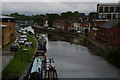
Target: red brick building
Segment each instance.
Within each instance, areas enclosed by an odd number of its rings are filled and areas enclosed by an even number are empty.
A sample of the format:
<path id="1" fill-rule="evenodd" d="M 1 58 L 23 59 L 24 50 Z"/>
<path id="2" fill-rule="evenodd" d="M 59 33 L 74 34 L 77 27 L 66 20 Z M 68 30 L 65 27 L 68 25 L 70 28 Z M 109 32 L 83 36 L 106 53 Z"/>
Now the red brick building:
<path id="1" fill-rule="evenodd" d="M 2 45 L 0 45 L 0 46 L 4 46 L 10 42 L 10 30 L 9 27 L 7 25 L 0 25 L 1 34 L 2 34 L 0 39 L 2 40 Z M 2 39 L 1 38 L 2 38 Z"/>
<path id="2" fill-rule="evenodd" d="M 53 27 L 58 28 L 56 29 L 68 30 L 68 28 L 70 25 L 70 23 L 68 19 L 56 19 L 53 23 Z"/>
<path id="3" fill-rule="evenodd" d="M 120 49 L 120 20 L 111 20 L 107 22 L 101 26 L 100 33 L 100 38 L 99 36 L 100 40 L 101 40 L 107 43 L 107 44 L 115 47 L 119 47 Z"/>
<path id="4" fill-rule="evenodd" d="M 53 23 L 53 27 L 60 29 L 67 30 L 72 30 L 76 31 L 82 29 L 84 32 L 85 29 L 89 29 L 91 27 L 91 23 L 93 20 L 93 18 L 89 16 L 83 16 L 79 17 L 70 17 L 66 19 L 64 18 L 56 19 Z"/>
<path id="5" fill-rule="evenodd" d="M 100 26 L 104 24 L 106 21 L 99 20 L 95 20 L 92 24 L 91 27 L 92 25 L 92 29 L 89 33 L 89 35 L 91 38 L 95 38 L 98 39 L 100 35 L 99 32 L 100 34 Z"/>
<path id="6" fill-rule="evenodd" d="M 54 21 L 53 23 L 53 27 L 58 28 L 56 29 L 68 30 L 68 28 L 70 25 L 70 23 L 66 21 Z"/>

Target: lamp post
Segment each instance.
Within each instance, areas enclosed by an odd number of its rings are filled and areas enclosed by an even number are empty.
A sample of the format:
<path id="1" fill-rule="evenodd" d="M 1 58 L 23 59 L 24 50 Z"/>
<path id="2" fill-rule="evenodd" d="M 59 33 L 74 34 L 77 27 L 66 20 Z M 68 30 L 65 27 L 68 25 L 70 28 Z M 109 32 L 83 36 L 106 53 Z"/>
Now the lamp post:
<path id="1" fill-rule="evenodd" d="M 26 55 L 26 54 L 28 50 L 29 49 L 24 48 L 23 51 L 24 51 L 24 55 Z"/>

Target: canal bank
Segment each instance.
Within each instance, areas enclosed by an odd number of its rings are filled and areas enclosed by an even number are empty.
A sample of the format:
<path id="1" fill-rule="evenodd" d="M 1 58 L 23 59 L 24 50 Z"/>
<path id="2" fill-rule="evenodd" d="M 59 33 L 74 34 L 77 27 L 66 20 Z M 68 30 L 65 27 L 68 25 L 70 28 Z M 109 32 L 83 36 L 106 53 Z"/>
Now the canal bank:
<path id="1" fill-rule="evenodd" d="M 74 39 L 75 38 L 77 38 L 77 42 L 78 41 L 80 42 L 76 44 L 78 44 L 83 45 L 89 48 L 91 54 L 92 53 L 94 55 L 103 57 L 103 58 L 112 64 L 113 64 L 117 67 L 120 68 L 119 62 L 120 64 L 120 59 L 117 60 L 116 62 L 115 57 L 111 56 L 114 55 L 115 52 L 119 53 L 119 50 L 115 49 L 111 47 L 107 47 L 105 44 L 98 40 L 89 38 L 88 36 L 85 36 L 81 34 L 77 34 L 74 32 L 59 30 L 52 30 L 43 28 L 35 27 L 34 28 L 36 32 L 47 33 L 57 35 L 63 36 L 70 37 Z M 117 54 L 118 56 L 117 57 L 119 58 L 120 56 L 119 54 Z M 111 60 L 112 57 L 112 62 Z"/>

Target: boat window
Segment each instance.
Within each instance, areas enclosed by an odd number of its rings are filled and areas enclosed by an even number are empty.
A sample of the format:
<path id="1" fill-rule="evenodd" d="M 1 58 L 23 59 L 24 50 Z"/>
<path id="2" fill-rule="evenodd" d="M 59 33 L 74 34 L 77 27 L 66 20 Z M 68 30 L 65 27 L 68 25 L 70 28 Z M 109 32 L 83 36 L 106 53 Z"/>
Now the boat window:
<path id="1" fill-rule="evenodd" d="M 57 75 L 55 70 L 54 73 L 54 78 L 57 78 Z"/>
<path id="2" fill-rule="evenodd" d="M 45 78 L 48 78 L 48 71 L 46 71 Z"/>
<path id="3" fill-rule="evenodd" d="M 54 77 L 53 72 L 54 71 L 49 71 L 49 78 L 52 79 L 54 78 L 53 75 Z"/>
<path id="4" fill-rule="evenodd" d="M 37 56 L 44 56 L 44 54 L 40 52 L 37 52 Z"/>

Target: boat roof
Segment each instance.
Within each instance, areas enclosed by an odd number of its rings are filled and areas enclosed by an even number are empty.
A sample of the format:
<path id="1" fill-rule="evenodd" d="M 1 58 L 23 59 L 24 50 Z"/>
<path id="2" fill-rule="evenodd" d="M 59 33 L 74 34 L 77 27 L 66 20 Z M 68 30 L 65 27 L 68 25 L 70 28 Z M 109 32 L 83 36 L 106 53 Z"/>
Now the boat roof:
<path id="1" fill-rule="evenodd" d="M 42 50 L 38 50 L 35 52 L 39 52 L 44 53 L 46 52 Z"/>
<path id="2" fill-rule="evenodd" d="M 5 28 L 9 27 L 6 25 L 0 25 L 0 27 Z"/>
<path id="3" fill-rule="evenodd" d="M 31 68 L 31 73 L 37 72 L 41 72 L 38 70 L 41 70 L 42 66 L 42 62 L 40 58 L 35 58 L 34 62 L 33 63 L 32 70 Z"/>

